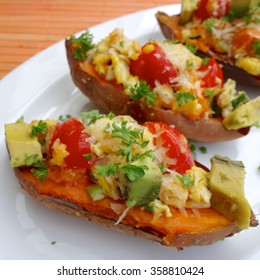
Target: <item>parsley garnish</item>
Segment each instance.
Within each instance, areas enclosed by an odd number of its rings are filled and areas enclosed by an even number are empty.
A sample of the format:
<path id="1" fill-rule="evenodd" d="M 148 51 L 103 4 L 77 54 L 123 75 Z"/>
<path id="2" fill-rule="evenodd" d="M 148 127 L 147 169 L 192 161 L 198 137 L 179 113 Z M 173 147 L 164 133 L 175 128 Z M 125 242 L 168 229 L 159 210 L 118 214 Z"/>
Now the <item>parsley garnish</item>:
<path id="1" fill-rule="evenodd" d="M 93 154 L 89 153 L 87 154 L 83 154 L 83 155 L 86 159 L 87 160 L 91 160 L 93 158 Z"/>
<path id="2" fill-rule="evenodd" d="M 242 93 L 236 98 L 231 101 L 231 102 L 233 109 L 237 108 L 238 106 L 243 104 L 247 102 L 249 99 L 247 95 L 244 92 Z"/>
<path id="3" fill-rule="evenodd" d="M 204 93 L 205 91 L 205 95 L 207 98 L 208 96 L 211 104 L 214 98 L 214 90 L 209 89 L 205 89 Z"/>
<path id="4" fill-rule="evenodd" d="M 210 60 L 210 58 L 208 57 L 203 57 L 202 61 L 202 65 L 206 65 L 204 66 L 208 65 L 208 64 Z"/>
<path id="5" fill-rule="evenodd" d="M 25 161 L 25 165 L 28 166 L 32 166 L 32 165 L 42 159 L 39 159 L 39 155 L 37 154 L 33 154 L 29 156 L 26 156 Z"/>
<path id="6" fill-rule="evenodd" d="M 37 178 L 42 182 L 44 182 L 46 178 L 48 171 L 48 169 L 45 163 L 44 162 L 40 160 L 33 164 L 33 166 L 37 168 L 35 170 L 35 168 L 31 170 L 32 172 L 35 176 Z"/>
<path id="7" fill-rule="evenodd" d="M 214 113 L 213 116 L 216 118 L 221 117 L 221 109 L 216 102 L 213 102 L 212 105 L 212 109 Z"/>
<path id="8" fill-rule="evenodd" d="M 41 120 L 40 120 L 37 125 L 33 125 L 31 129 L 31 135 L 33 136 L 37 136 L 39 134 L 43 133 L 43 134 L 47 132 L 47 123 Z"/>
<path id="9" fill-rule="evenodd" d="M 123 173 L 125 173 L 130 181 L 134 181 L 138 179 L 139 178 L 143 177 L 145 175 L 145 171 L 143 170 L 148 170 L 148 167 L 145 165 L 139 165 L 127 164 L 120 168 L 120 171 Z"/>
<path id="10" fill-rule="evenodd" d="M 190 139 L 188 142 L 189 142 L 190 149 L 192 153 L 194 159 L 196 160 L 197 159 L 196 146 L 194 143 L 194 141 L 193 143 Z"/>
<path id="11" fill-rule="evenodd" d="M 163 164 L 161 164 L 158 166 L 161 171 L 162 174 L 166 172 L 167 168 L 167 166 Z"/>
<path id="12" fill-rule="evenodd" d="M 203 21 L 203 26 L 207 29 L 208 29 L 209 32 L 212 32 L 212 29 L 216 21 L 216 18 L 209 18 Z"/>
<path id="13" fill-rule="evenodd" d="M 95 167 L 98 171 L 98 175 L 100 176 L 104 176 L 107 177 L 111 175 L 115 175 L 117 172 L 119 168 L 119 164 L 116 163 L 114 164 L 103 166 L 96 165 Z"/>
<path id="14" fill-rule="evenodd" d="M 95 123 L 96 121 L 97 120 L 104 117 L 105 116 L 101 114 L 100 115 L 99 110 L 91 110 L 93 111 L 85 112 L 80 113 L 81 118 L 82 122 L 86 124 L 87 125 L 89 125 Z"/>
<path id="15" fill-rule="evenodd" d="M 120 168 L 119 164 L 110 164 L 112 165 L 102 166 L 95 166 L 95 167 L 98 171 L 98 176 L 107 176 L 114 175 L 119 172 L 121 172 L 127 175 L 127 177 L 130 181 L 134 181 L 144 176 L 145 175 L 145 171 L 143 170 L 148 170 L 148 167 L 145 165 L 139 165 L 127 164 L 121 167 Z"/>
<path id="16" fill-rule="evenodd" d="M 202 146 L 199 148 L 202 153 L 205 154 L 207 153 L 207 147 Z"/>
<path id="17" fill-rule="evenodd" d="M 180 43 L 179 42 L 178 40 L 170 39 L 166 39 L 165 38 L 164 43 L 174 44 L 173 45 Z"/>
<path id="18" fill-rule="evenodd" d="M 255 47 L 255 54 L 258 56 L 260 56 L 260 41 L 256 41 L 251 44 Z"/>
<path id="19" fill-rule="evenodd" d="M 177 176 L 183 184 L 185 186 L 183 187 L 187 187 L 191 185 L 192 185 L 193 181 L 192 183 L 192 179 L 190 175 L 189 174 L 185 174 L 181 176 L 179 175 L 177 175 Z"/>
<path id="20" fill-rule="evenodd" d="M 140 80 L 138 84 L 137 82 L 134 87 L 131 87 L 127 86 L 131 94 L 131 98 L 135 100 L 139 100 L 143 98 L 148 106 L 151 106 L 154 102 L 156 98 L 156 94 L 152 91 L 151 87 L 144 80 Z"/>
<path id="21" fill-rule="evenodd" d="M 76 48 L 74 52 L 74 57 L 79 60 L 84 60 L 87 58 L 86 53 L 88 51 L 93 48 L 93 36 L 87 29 L 85 32 L 80 35 L 81 36 L 77 38 L 73 35 L 69 37 L 71 38 L 69 40 L 75 44 L 75 48 Z"/>
<path id="22" fill-rule="evenodd" d="M 195 98 L 193 94 L 189 92 L 178 92 L 177 94 L 176 92 L 176 97 L 178 104 L 179 107 L 183 105 L 184 104 L 188 103 L 194 100 L 195 100 Z"/>
<path id="23" fill-rule="evenodd" d="M 192 44 L 187 44 L 185 45 L 188 50 L 192 53 L 195 54 L 196 53 L 198 49 L 196 45 Z"/>
<path id="24" fill-rule="evenodd" d="M 59 121 L 62 122 L 70 118 L 72 116 L 68 114 L 64 116 L 62 115 L 61 114 L 58 118 Z"/>
<path id="25" fill-rule="evenodd" d="M 119 127 L 116 123 L 112 123 L 112 137 L 118 138 L 122 139 L 122 145 L 123 143 L 122 150 L 118 153 L 126 157 L 128 161 L 132 161 L 132 160 L 137 158 L 132 156 L 132 148 L 134 144 L 137 144 L 141 146 L 141 148 L 142 148 L 146 147 L 149 142 L 147 141 L 143 141 L 143 131 L 140 129 L 132 129 L 131 127 L 127 127 L 127 122 L 123 121 Z M 138 154 L 139 159 L 140 158 L 140 154 Z"/>
<path id="26" fill-rule="evenodd" d="M 233 20 L 234 18 L 235 20 L 236 15 L 233 10 L 230 10 L 226 16 L 222 16 L 221 19 L 221 20 L 229 22 Z"/>
<path id="27" fill-rule="evenodd" d="M 192 61 L 191 63 L 187 58 L 186 63 L 186 67 L 188 68 L 193 66 L 194 65 Z"/>

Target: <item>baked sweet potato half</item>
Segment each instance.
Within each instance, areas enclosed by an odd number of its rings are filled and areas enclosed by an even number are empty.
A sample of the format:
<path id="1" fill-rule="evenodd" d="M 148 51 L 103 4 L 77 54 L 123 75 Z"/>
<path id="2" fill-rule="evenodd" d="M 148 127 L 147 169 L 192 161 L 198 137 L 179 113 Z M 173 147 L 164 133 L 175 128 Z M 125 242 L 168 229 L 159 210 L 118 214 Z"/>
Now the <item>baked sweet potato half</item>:
<path id="1" fill-rule="evenodd" d="M 97 110 L 81 114 L 81 119 L 71 117 L 62 121 L 48 120 L 35 120 L 27 124 L 23 120 L 5 125 L 6 141 L 12 167 L 21 187 L 34 198 L 48 207 L 68 214 L 75 215 L 111 228 L 158 242 L 164 245 L 179 248 L 207 245 L 258 224 L 244 193 L 244 179 L 245 173 L 243 164 L 238 161 L 233 161 L 225 157 L 217 156 L 211 159 L 211 166 L 210 170 L 194 162 L 187 140 L 175 127 L 159 122 L 150 122 L 140 125 L 132 117 L 99 114 Z"/>
<path id="2" fill-rule="evenodd" d="M 214 0 L 199 0 L 191 1 L 183 0 L 182 5 L 181 14 L 177 15 L 169 15 L 160 11 L 156 15 L 161 30 L 165 37 L 169 39 L 174 39 L 186 44 L 191 44 L 197 47 L 200 54 L 215 58 L 224 65 L 225 74 L 230 78 L 234 79 L 243 84 L 260 87 L 260 60 L 259 56 L 260 50 L 260 25 L 259 21 L 260 15 L 260 1 L 247 1 L 225 0 L 218 1 Z"/>
<path id="3" fill-rule="evenodd" d="M 245 92 L 236 91 L 236 83 L 232 80 L 224 81 L 221 67 L 214 59 L 202 59 L 194 54 L 183 45 L 170 41 L 160 42 L 152 41 L 142 46 L 135 40 L 131 40 L 125 37 L 122 30 L 116 29 L 97 44 L 92 44 L 92 36 L 87 31 L 77 38 L 73 36 L 66 40 L 66 51 L 72 79 L 81 92 L 85 95 L 95 104 L 106 112 L 112 111 L 116 114 L 125 114 L 130 115 L 140 122 L 149 121 L 161 121 L 169 124 L 173 124 L 189 139 L 202 142 L 214 142 L 232 140 L 246 135 L 252 125 L 256 124 L 260 119 L 259 109 L 260 105 L 260 99 L 249 100 Z"/>

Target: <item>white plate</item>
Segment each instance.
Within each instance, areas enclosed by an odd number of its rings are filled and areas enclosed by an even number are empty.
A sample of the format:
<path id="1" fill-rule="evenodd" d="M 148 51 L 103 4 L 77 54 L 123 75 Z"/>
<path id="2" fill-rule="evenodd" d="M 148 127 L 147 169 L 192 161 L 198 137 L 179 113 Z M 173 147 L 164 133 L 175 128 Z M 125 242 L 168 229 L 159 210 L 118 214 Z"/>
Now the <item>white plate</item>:
<path id="1" fill-rule="evenodd" d="M 0 127 L 1 131 L 0 135 L 0 170 L 1 174 L 0 193 L 0 259 L 7 259 L 260 259 L 260 228 L 251 228 L 233 237 L 209 246 L 188 248 L 182 251 L 178 251 L 147 240 L 114 231 L 81 219 L 52 211 L 32 199 L 20 189 L 11 169 L 5 145 L 4 132 L 4 123 L 16 121 L 22 114 L 28 122 L 35 118 L 56 118 L 61 115 L 70 114 L 77 115 L 81 112 L 93 108 L 92 104 L 77 90 L 71 80 L 65 54 L 64 41 L 56 44 L 30 59 L 5 77 L 0 83 Z M 225 143 L 204 145 L 197 144 L 198 147 L 207 146 L 208 151 L 205 155 L 198 151 L 198 160 L 209 167 L 209 158 L 215 154 L 225 155 L 243 161 L 246 167 L 246 195 L 255 212 L 259 215 L 260 209 L 260 172 L 257 168 L 260 164 L 259 146 L 260 142 L 260 130 L 253 128 L 248 136 L 241 139 Z M 163 38 L 158 27 L 154 14 L 159 10 L 174 14 L 180 11 L 180 5 L 172 5 L 148 10 L 118 18 L 96 26 L 90 29 L 94 36 L 95 41 L 99 41 L 115 28 L 122 27 L 128 37 L 138 39 L 143 43 L 152 38 L 158 39 Z M 247 89 L 251 97 L 257 96 L 253 89 Z"/>

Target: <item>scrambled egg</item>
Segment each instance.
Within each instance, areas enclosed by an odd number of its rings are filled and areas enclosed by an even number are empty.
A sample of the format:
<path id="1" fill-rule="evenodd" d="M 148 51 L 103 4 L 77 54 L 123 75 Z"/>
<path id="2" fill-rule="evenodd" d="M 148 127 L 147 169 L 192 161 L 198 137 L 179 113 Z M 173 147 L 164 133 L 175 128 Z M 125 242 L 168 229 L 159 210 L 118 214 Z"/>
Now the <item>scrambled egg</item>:
<path id="1" fill-rule="evenodd" d="M 53 145 L 53 148 L 52 157 L 50 161 L 50 164 L 54 165 L 63 166 L 64 164 L 64 160 L 69 154 L 66 149 L 67 148 L 66 145 L 60 142 L 60 139 L 56 139 Z"/>
<path id="2" fill-rule="evenodd" d="M 236 61 L 235 65 L 240 68 L 244 70 L 250 74 L 256 76 L 260 76 L 260 62 L 259 58 L 253 57 L 239 57 Z"/>
<path id="3" fill-rule="evenodd" d="M 108 35 L 109 36 L 100 41 L 93 49 L 88 52 L 88 60 L 92 62 L 95 66 L 95 70 L 103 77 L 107 80 L 115 80 L 119 84 L 128 84 L 133 85 L 139 80 L 130 74 L 129 66 L 129 60 L 137 58 L 141 50 L 140 44 L 135 40 L 131 40 L 126 37 L 121 29 L 116 29 Z"/>
<path id="4" fill-rule="evenodd" d="M 186 208 L 206 208 L 210 207 L 210 203 L 211 193 L 208 189 L 208 173 L 201 168 L 194 166 L 189 170 L 182 176 L 177 173 L 173 171 L 163 176 L 163 183 L 160 192 L 159 197 L 163 203 L 167 205 L 171 205 L 183 211 Z"/>

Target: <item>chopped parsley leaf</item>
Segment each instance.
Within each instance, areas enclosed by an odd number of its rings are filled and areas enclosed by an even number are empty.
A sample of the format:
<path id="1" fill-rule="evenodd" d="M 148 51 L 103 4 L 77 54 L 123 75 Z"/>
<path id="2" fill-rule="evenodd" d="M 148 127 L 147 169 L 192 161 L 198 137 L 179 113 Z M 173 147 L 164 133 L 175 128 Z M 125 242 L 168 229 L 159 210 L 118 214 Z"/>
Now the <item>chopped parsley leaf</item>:
<path id="1" fill-rule="evenodd" d="M 84 60 L 87 58 L 86 53 L 88 51 L 93 48 L 93 34 L 90 33 L 89 30 L 87 30 L 83 33 L 77 38 L 73 35 L 69 37 L 71 38 L 69 40 L 74 43 L 75 49 L 74 53 L 74 57 L 79 60 Z"/>
<path id="2" fill-rule="evenodd" d="M 145 175 L 145 171 L 143 170 L 148 170 L 148 167 L 145 165 L 139 165 L 139 166 L 131 164 L 127 164 L 120 168 L 120 171 L 123 173 L 125 173 L 130 181 L 134 181 L 138 179 L 139 178 L 143 177 Z"/>
<path id="3" fill-rule="evenodd" d="M 205 89 L 205 96 L 208 97 L 209 97 L 210 101 L 211 104 L 214 98 L 214 90 L 209 89 Z"/>
<path id="4" fill-rule="evenodd" d="M 220 117 L 221 117 L 221 109 L 216 102 L 213 102 L 212 107 L 213 112 L 214 112 L 213 116 L 217 118 Z"/>
<path id="5" fill-rule="evenodd" d="M 194 159 L 196 160 L 197 159 L 196 146 L 194 143 L 194 141 L 193 143 L 190 139 L 188 142 L 190 147 L 190 149 L 192 153 Z"/>
<path id="6" fill-rule="evenodd" d="M 162 174 L 166 172 L 167 168 L 166 165 L 162 164 L 160 164 L 159 167 L 161 171 Z"/>
<path id="7" fill-rule="evenodd" d="M 207 147 L 202 146 L 199 148 L 202 153 L 205 154 L 207 153 Z"/>
<path id="8" fill-rule="evenodd" d="M 212 29 L 216 21 L 216 18 L 209 18 L 203 21 L 203 26 L 207 29 L 208 29 L 209 32 L 212 32 Z"/>
<path id="9" fill-rule="evenodd" d="M 258 56 L 260 56 L 260 41 L 255 41 L 251 44 L 255 47 L 255 54 Z"/>
<path id="10" fill-rule="evenodd" d="M 132 153 L 132 148 L 134 144 L 137 144 L 144 148 L 146 146 L 147 146 L 148 142 L 144 141 L 143 140 L 143 131 L 140 129 L 132 129 L 131 127 L 127 127 L 127 122 L 123 121 L 121 125 L 122 126 L 119 126 L 115 123 L 112 124 L 112 137 L 122 139 L 122 145 L 123 143 L 122 150 L 118 153 L 126 157 L 128 161 L 132 161 L 134 159 Z"/>
<path id="11" fill-rule="evenodd" d="M 90 153 L 88 154 L 83 154 L 83 155 L 86 159 L 87 160 L 91 160 L 93 156 L 94 155 Z"/>
<path id="12" fill-rule="evenodd" d="M 202 65 L 208 65 L 208 64 L 210 60 L 210 58 L 208 57 L 203 57 L 202 61 Z"/>
<path id="13" fill-rule="evenodd" d="M 37 136 L 39 134 L 43 133 L 43 134 L 47 132 L 47 123 L 41 120 L 40 120 L 37 125 L 33 125 L 31 129 L 31 135 L 33 136 Z"/>
<path id="14" fill-rule="evenodd" d="M 186 67 L 188 68 L 193 66 L 194 65 L 192 61 L 191 63 L 187 58 L 186 63 Z"/>
<path id="15" fill-rule="evenodd" d="M 143 171 L 148 169 L 149 168 L 145 165 L 139 165 L 127 164 L 121 167 L 117 164 L 110 164 L 112 165 L 102 166 L 95 166 L 95 167 L 98 171 L 98 175 L 101 176 L 107 176 L 114 175 L 119 172 L 121 172 L 127 175 L 128 179 L 131 181 L 137 180 L 137 179 L 142 177 L 145 175 L 145 171 Z"/>
<path id="16" fill-rule="evenodd" d="M 89 125 L 95 123 L 96 121 L 97 120 L 104 117 L 105 116 L 101 114 L 100 115 L 99 110 L 92 110 L 88 112 L 84 112 L 80 113 L 80 115 L 82 122 L 86 124 L 87 125 Z"/>
<path id="17" fill-rule="evenodd" d="M 31 170 L 32 172 L 35 176 L 37 178 L 42 182 L 44 182 L 48 173 L 48 169 L 46 164 L 41 160 L 39 160 L 33 164 L 33 167 L 36 167 Z"/>
<path id="18" fill-rule="evenodd" d="M 179 41 L 178 40 L 170 39 L 166 39 L 165 38 L 164 43 L 173 44 L 174 45 L 179 43 Z"/>
<path id="19" fill-rule="evenodd" d="M 131 98 L 135 100 L 139 100 L 143 98 L 148 106 L 150 106 L 154 103 L 156 98 L 156 94 L 152 91 L 151 87 L 143 80 L 140 80 L 138 84 L 137 82 L 134 87 L 131 87 L 127 86 L 131 94 Z"/>
<path id="20" fill-rule="evenodd" d="M 221 20 L 229 22 L 235 19 L 236 17 L 236 15 L 234 11 L 232 10 L 230 10 L 226 16 L 222 16 L 221 19 Z"/>
<path id="21" fill-rule="evenodd" d="M 185 45 L 188 50 L 192 53 L 195 54 L 196 53 L 198 49 L 197 46 L 196 46 L 193 44 L 187 44 Z"/>
<path id="22" fill-rule="evenodd" d="M 37 154 L 33 154 L 31 155 L 26 157 L 25 160 L 25 165 L 28 166 L 32 166 L 32 165 L 40 160 L 39 157 L 39 155 Z"/>
<path id="23" fill-rule="evenodd" d="M 61 114 L 58 118 L 59 121 L 62 122 L 70 118 L 72 116 L 68 114 L 64 116 L 62 115 Z"/>
<path id="24" fill-rule="evenodd" d="M 178 104 L 179 107 L 183 105 L 184 104 L 188 103 L 194 100 L 195 100 L 195 96 L 192 93 L 188 92 L 178 92 L 177 94 L 176 92 L 176 97 Z"/>
<path id="25" fill-rule="evenodd" d="M 116 162 L 115 164 L 105 165 L 107 166 L 102 166 L 96 165 L 95 167 L 98 171 L 98 176 L 105 176 L 107 177 L 111 175 L 115 175 L 117 173 L 119 166 Z"/>

